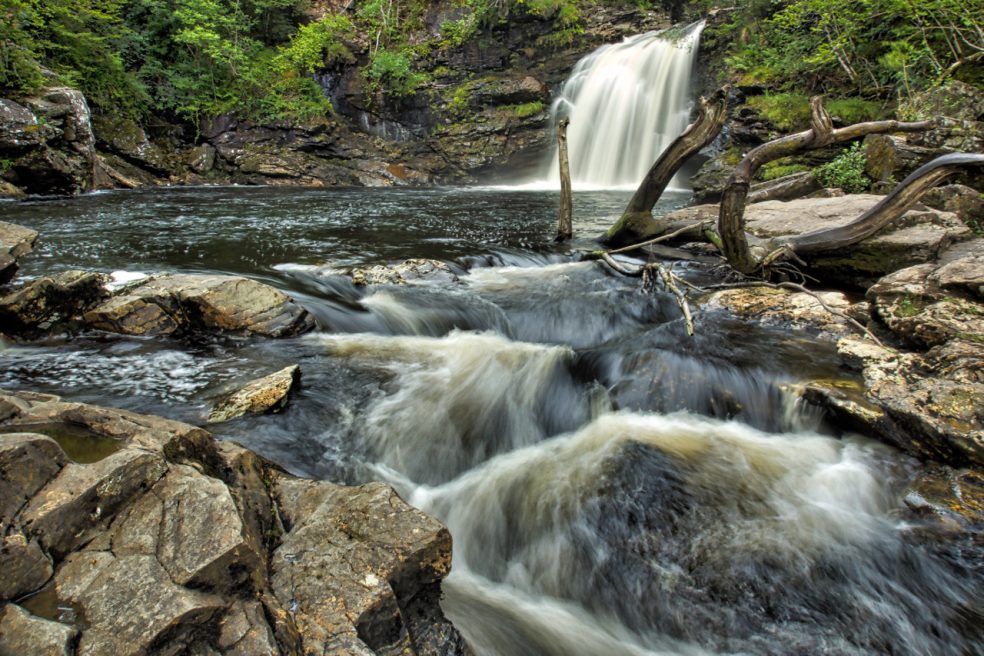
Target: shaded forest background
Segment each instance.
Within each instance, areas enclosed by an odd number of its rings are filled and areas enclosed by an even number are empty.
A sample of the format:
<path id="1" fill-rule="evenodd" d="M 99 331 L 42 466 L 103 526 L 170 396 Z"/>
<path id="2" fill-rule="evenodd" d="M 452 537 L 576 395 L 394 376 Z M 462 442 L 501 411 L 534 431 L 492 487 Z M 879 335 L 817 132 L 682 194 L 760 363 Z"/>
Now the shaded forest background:
<path id="1" fill-rule="evenodd" d="M 661 10 L 677 21 L 696 20 L 717 8 L 710 0 L 646 2 L 623 0 L 355 0 L 347 3 L 311 0 L 2 0 L 0 27 L 0 96 L 24 96 L 47 84 L 60 83 L 81 89 L 96 112 L 121 114 L 139 120 L 154 112 L 194 124 L 230 112 L 254 121 L 311 122 L 330 118 L 333 107 L 314 74 L 357 66 L 367 99 L 391 103 L 413 96 L 434 75 L 431 54 L 479 38 L 504 23 L 534 19 L 553 21 L 546 45 L 565 46 L 577 38 L 586 16 L 601 5 L 633 5 Z M 984 3 L 976 0 L 751 0 L 739 2 L 706 31 L 702 49 L 716 53 L 713 72 L 719 79 L 765 90 L 755 97 L 756 109 L 781 128 L 794 129 L 809 117 L 805 97 L 818 92 L 837 96 L 831 111 L 849 121 L 869 119 L 893 111 L 915 93 L 956 78 L 980 88 L 984 83 Z"/>

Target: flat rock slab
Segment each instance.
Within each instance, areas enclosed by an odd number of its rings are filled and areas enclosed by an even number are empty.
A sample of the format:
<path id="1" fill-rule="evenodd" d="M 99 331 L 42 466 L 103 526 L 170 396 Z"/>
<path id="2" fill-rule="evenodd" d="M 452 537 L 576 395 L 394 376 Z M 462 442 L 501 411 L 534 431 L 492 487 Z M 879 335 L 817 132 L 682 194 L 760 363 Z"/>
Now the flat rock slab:
<path id="1" fill-rule="evenodd" d="M 69 271 L 50 276 L 42 277 L 0 298 L 0 318 L 17 333 L 48 329 L 73 320 L 87 308 L 110 295 L 104 286 L 109 279 L 105 274 L 81 271 Z"/>
<path id="2" fill-rule="evenodd" d="M 223 399 L 213 408 L 208 417 L 209 423 L 223 422 L 248 414 L 278 412 L 286 406 L 290 392 L 293 390 L 300 378 L 300 366 L 292 365 L 252 382 Z"/>
<path id="3" fill-rule="evenodd" d="M 85 313 L 85 321 L 93 328 L 132 335 L 159 335 L 187 331 L 227 332 L 275 337 L 286 337 L 309 331 L 315 324 L 313 316 L 287 295 L 271 286 L 245 278 L 230 276 L 177 274 L 154 278 L 126 290 L 119 295 Z"/>
<path id="4" fill-rule="evenodd" d="M 952 245 L 973 238 L 972 232 L 954 213 L 917 206 L 907 212 L 898 220 L 868 239 L 840 251 L 809 256 L 809 265 L 820 274 L 841 281 L 859 281 L 865 286 L 881 276 L 903 267 L 935 260 Z M 753 236 L 764 240 L 790 235 L 802 234 L 843 225 L 859 217 L 884 197 L 875 195 L 858 194 L 827 198 L 806 198 L 787 201 L 769 201 L 747 205 L 745 213 L 746 230 Z M 717 220 L 719 207 L 715 205 L 700 205 L 675 211 L 665 217 L 666 221 Z"/>

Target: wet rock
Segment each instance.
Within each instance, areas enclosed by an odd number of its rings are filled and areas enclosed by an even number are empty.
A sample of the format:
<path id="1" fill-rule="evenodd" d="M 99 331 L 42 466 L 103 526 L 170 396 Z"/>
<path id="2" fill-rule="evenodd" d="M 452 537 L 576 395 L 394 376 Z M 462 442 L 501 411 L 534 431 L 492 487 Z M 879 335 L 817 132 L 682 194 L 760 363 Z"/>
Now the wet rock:
<path id="1" fill-rule="evenodd" d="M 914 516 L 924 518 L 930 515 L 944 522 L 949 521 L 956 525 L 955 528 L 984 522 L 984 476 L 981 472 L 973 470 L 955 470 L 943 467 L 929 467 L 924 470 L 911 485 L 904 499 L 905 506 Z"/>
<path id="2" fill-rule="evenodd" d="M 140 167 L 159 175 L 165 175 L 176 166 L 168 161 L 161 149 L 150 141 L 141 126 L 132 119 L 117 115 L 101 114 L 93 118 L 93 128 L 96 138 L 96 145 L 101 149 L 115 154 Z"/>
<path id="3" fill-rule="evenodd" d="M 290 392 L 294 389 L 300 377 L 300 366 L 293 365 L 254 381 L 233 393 L 218 403 L 209 414 L 208 423 L 224 422 L 246 414 L 254 414 L 279 412 L 286 406 Z"/>
<path id="4" fill-rule="evenodd" d="M 361 286 L 383 284 L 404 284 L 409 281 L 419 279 L 438 280 L 448 282 L 457 282 L 458 278 L 445 263 L 436 260 L 422 259 L 408 259 L 401 263 L 392 265 L 377 265 L 370 267 L 362 267 L 354 269 L 351 274 L 353 284 Z"/>
<path id="5" fill-rule="evenodd" d="M 984 410 L 977 401 L 984 396 L 984 385 L 962 369 L 962 364 L 972 364 L 969 360 L 950 359 L 947 369 L 933 370 L 934 361 L 919 354 L 902 352 L 848 336 L 838 342 L 838 350 L 846 363 L 860 371 L 865 385 L 863 395 L 853 397 L 823 384 L 814 384 L 808 396 L 830 410 L 846 424 L 856 426 L 905 451 L 925 460 L 932 460 L 959 467 L 970 464 L 978 467 L 984 464 Z"/>
<path id="6" fill-rule="evenodd" d="M 32 251 L 39 233 L 31 229 L 14 224 L 0 221 L 0 285 L 7 283 L 13 278 L 18 269 L 18 259 Z"/>
<path id="7" fill-rule="evenodd" d="M 939 345 L 956 338 L 973 341 L 984 341 L 984 304 L 971 297 L 962 297 L 962 291 L 980 295 L 980 288 L 984 281 L 984 257 L 968 256 L 941 266 L 931 263 L 905 268 L 884 277 L 868 290 L 867 297 L 872 304 L 874 315 L 905 343 L 923 349 Z"/>
<path id="8" fill-rule="evenodd" d="M 91 327 L 124 334 L 143 335 L 171 334 L 185 331 L 228 332 L 276 337 L 285 337 L 302 333 L 314 327 L 314 319 L 306 310 L 285 294 L 268 285 L 244 278 L 231 276 L 174 274 L 155 278 L 128 289 L 86 313 L 85 320 Z"/>
<path id="9" fill-rule="evenodd" d="M 78 631 L 70 626 L 36 617 L 14 604 L 8 604 L 0 610 L 0 654 L 32 656 L 71 656 L 74 652 L 73 643 Z"/>
<path id="10" fill-rule="evenodd" d="M 163 479 L 119 517 L 111 529 L 112 551 L 119 556 L 134 554 L 155 555 L 172 580 L 179 585 L 227 592 L 247 586 L 254 576 L 262 584 L 263 580 L 260 538 L 249 535 L 229 490 L 222 481 L 202 474 L 192 467 L 173 465 Z"/>
<path id="11" fill-rule="evenodd" d="M 126 555 L 119 557 L 104 551 L 83 551 L 70 555 L 59 569 L 55 581 L 58 597 L 79 606 L 89 627 L 82 631 L 77 650 L 79 656 L 110 654 L 122 656 L 146 654 L 154 647 L 154 653 L 180 653 L 201 634 L 214 634 L 216 622 L 225 607 L 223 600 L 215 595 L 188 589 L 175 584 L 153 555 Z"/>
<path id="12" fill-rule="evenodd" d="M 0 423 L 13 428 L 41 424 L 62 424 L 86 429 L 97 435 L 119 440 L 121 449 L 132 449 L 164 455 L 173 462 L 198 462 L 210 469 L 215 467 L 217 462 L 215 442 L 211 435 L 203 429 L 183 423 L 149 415 L 79 403 L 64 402 L 58 396 L 28 392 L 6 393 L 0 390 L 0 407 L 9 407 L 9 416 Z"/>
<path id="13" fill-rule="evenodd" d="M 217 645 L 225 656 L 248 656 L 280 653 L 274 634 L 265 617 L 262 604 L 255 601 L 237 601 L 231 607 L 219 626 Z"/>
<path id="14" fill-rule="evenodd" d="M 829 335 L 841 336 L 854 330 L 844 317 L 831 312 L 823 305 L 845 314 L 852 305 L 844 294 L 837 292 L 820 292 L 816 294 L 819 299 L 810 294 L 762 286 L 722 290 L 710 294 L 705 300 L 709 305 L 723 307 L 740 317 L 751 318 L 761 324 L 814 330 Z"/>
<path id="15" fill-rule="evenodd" d="M 417 645 L 417 627 L 407 625 L 410 618 L 432 626 L 447 626 L 445 649 L 460 639 L 431 601 L 439 596 L 438 584 L 450 569 L 450 535 L 440 524 L 403 503 L 390 487 L 377 483 L 346 489 L 329 483 L 281 479 L 276 486 L 279 504 L 290 530 L 272 557 L 272 587 L 281 605 L 297 609 L 294 615 L 305 653 L 341 652 L 348 649 L 358 653 L 413 651 L 437 654 L 439 645 Z M 427 613 L 411 612 L 420 600 Z"/>
<path id="16" fill-rule="evenodd" d="M 487 78 L 478 80 L 471 85 L 469 96 L 469 103 L 475 110 L 491 105 L 512 105 L 547 100 L 547 85 L 530 74 L 520 77 Z"/>
<path id="17" fill-rule="evenodd" d="M 0 435 L 0 528 L 7 526 L 26 502 L 55 477 L 68 460 L 60 446 L 52 439 L 43 435 L 28 433 L 9 433 Z"/>
<path id="18" fill-rule="evenodd" d="M 0 299 L 0 317 L 11 330 L 12 334 L 30 334 L 58 328 L 73 321 L 78 321 L 86 310 L 108 296 L 105 286 L 109 279 L 105 274 L 81 271 L 69 271 L 37 279 L 10 293 Z"/>
<path id="19" fill-rule="evenodd" d="M 37 538 L 46 551 L 60 559 L 93 537 L 104 520 L 111 517 L 123 505 L 155 484 L 166 473 L 167 467 L 163 456 L 138 449 L 125 449 L 95 463 L 83 465 L 72 463 L 67 464 L 52 481 L 30 500 L 19 516 L 26 531 Z"/>

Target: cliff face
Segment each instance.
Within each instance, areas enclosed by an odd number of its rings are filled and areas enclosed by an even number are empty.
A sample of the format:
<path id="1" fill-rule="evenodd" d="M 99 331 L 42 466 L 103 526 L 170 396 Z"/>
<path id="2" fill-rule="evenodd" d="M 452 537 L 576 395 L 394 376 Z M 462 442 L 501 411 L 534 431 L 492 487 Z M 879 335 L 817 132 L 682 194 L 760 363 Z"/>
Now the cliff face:
<path id="1" fill-rule="evenodd" d="M 141 124 L 112 114 L 96 113 L 90 123 L 84 99 L 76 92 L 78 102 L 52 108 L 69 90 L 48 89 L 41 98 L 0 101 L 0 195 L 37 194 L 73 194 L 96 188 L 215 183 L 383 186 L 470 182 L 488 178 L 519 178 L 539 167 L 549 147 L 548 120 L 550 102 L 577 60 L 595 48 L 629 35 L 669 26 L 669 16 L 636 8 L 595 7 L 583 16 L 582 29 L 565 33 L 566 44 L 559 45 L 553 19 L 526 15 L 481 30 L 458 46 L 447 44 L 422 56 L 416 65 L 425 80 L 410 97 L 392 98 L 368 86 L 359 70 L 368 54 L 341 68 L 319 73 L 316 77 L 335 107 L 335 114 L 301 125 L 250 123 L 230 113 L 198 126 L 183 125 L 158 115 Z M 436 35 L 453 10 L 436 1 L 427 15 L 427 29 Z"/>

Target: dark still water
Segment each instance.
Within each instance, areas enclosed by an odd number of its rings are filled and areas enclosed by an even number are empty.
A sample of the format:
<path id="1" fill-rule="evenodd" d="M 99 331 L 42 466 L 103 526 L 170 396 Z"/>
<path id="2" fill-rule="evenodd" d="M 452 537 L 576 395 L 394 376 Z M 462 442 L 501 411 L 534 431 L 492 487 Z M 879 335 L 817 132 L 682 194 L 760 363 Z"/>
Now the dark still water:
<path id="1" fill-rule="evenodd" d="M 212 404 L 228 390 L 292 363 L 302 365 L 302 384 L 285 412 L 209 426 L 219 438 L 236 439 L 301 475 L 352 483 L 381 478 L 450 527 L 455 543 L 454 570 L 445 585 L 445 608 L 478 654 L 776 654 L 982 654 L 981 542 L 926 542 L 898 510 L 918 464 L 860 435 L 841 435 L 785 391 L 791 383 L 818 378 L 846 380 L 832 347 L 807 334 L 754 327 L 707 306 L 695 307 L 696 337 L 687 337 L 674 300 L 551 244 L 558 196 L 549 192 L 486 190 L 321 190 L 220 188 L 107 193 L 65 201 L 0 204 L 2 218 L 40 230 L 39 249 L 23 262 L 26 277 L 72 268 L 138 272 L 193 271 L 249 275 L 286 289 L 318 317 L 319 330 L 295 339 L 131 339 L 96 333 L 0 347 L 0 387 L 54 392 L 72 399 L 137 410 L 202 424 Z M 393 262 L 411 257 L 445 259 L 458 276 L 397 286 L 355 287 L 344 272 L 353 265 Z M 596 192 L 575 195 L 575 230 L 585 249 L 623 208 L 629 194 Z M 695 265 L 676 265 L 683 276 L 714 275 Z"/>

